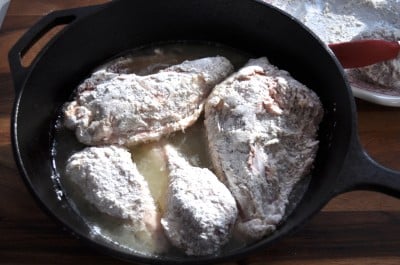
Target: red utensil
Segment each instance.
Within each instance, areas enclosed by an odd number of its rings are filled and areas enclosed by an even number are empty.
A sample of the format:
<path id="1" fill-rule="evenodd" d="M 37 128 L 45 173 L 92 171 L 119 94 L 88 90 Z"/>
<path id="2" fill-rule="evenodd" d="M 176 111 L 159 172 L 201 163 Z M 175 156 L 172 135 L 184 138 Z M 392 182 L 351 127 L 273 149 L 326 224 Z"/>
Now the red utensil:
<path id="1" fill-rule="evenodd" d="M 388 60 L 394 59 L 399 55 L 400 49 L 400 42 L 395 41 L 391 41 L 368 39 L 363 40 L 359 40 L 339 43 L 329 44 L 329 46 L 336 56 L 344 68 L 354 68 L 366 66 Z"/>

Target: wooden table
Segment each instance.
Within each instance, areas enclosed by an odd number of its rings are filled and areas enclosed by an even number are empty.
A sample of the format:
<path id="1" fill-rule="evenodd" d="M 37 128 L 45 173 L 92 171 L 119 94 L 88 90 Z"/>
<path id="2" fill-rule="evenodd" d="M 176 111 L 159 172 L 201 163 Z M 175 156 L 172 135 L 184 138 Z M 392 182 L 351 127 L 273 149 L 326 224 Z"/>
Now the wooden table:
<path id="1" fill-rule="evenodd" d="M 12 0 L 0 34 L 0 264 L 124 264 L 122 262 L 106 256 L 84 245 L 62 229 L 51 219 L 40 210 L 25 187 L 18 173 L 13 157 L 10 140 L 10 115 L 14 98 L 14 91 L 6 54 L 19 37 L 41 17 L 54 10 L 106 2 L 105 0 L 83 0 L 54 1 L 46 0 L 33 1 L 23 0 Z M 341 195 L 332 200 L 325 208 L 296 233 L 284 239 L 274 246 L 233 264 L 267 264 L 271 265 L 306 264 L 322 264 L 329 265 L 350 264 L 355 265 L 360 264 L 400 264 L 400 200 L 384 195 L 372 192 L 357 191 Z M 389 167 L 400 170 L 400 108 L 382 107 L 357 100 L 359 120 L 359 133 L 364 147 L 377 161 Z M 34 46 L 26 60 L 30 60 L 40 47 Z"/>

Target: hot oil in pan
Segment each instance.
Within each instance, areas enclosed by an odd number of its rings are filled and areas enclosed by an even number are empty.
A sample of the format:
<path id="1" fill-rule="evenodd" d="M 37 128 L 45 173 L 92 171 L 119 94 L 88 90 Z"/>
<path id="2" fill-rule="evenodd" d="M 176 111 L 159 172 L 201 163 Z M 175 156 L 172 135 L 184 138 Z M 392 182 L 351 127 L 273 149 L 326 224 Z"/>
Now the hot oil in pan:
<path id="1" fill-rule="evenodd" d="M 55 173 L 56 178 L 54 180 L 61 189 L 56 191 L 63 194 L 73 208 L 85 221 L 90 226 L 93 237 L 104 239 L 128 250 L 145 254 L 151 252 L 140 242 L 136 241 L 129 228 L 123 221 L 99 212 L 96 208 L 86 201 L 79 187 L 64 176 L 66 161 L 74 153 L 81 150 L 86 146 L 77 141 L 73 132 L 62 126 L 62 116 L 56 121 L 52 154 Z M 134 73 L 140 75 L 145 75 L 153 73 L 170 65 L 178 64 L 185 60 L 195 59 L 204 57 L 220 55 L 229 59 L 237 70 L 248 61 L 249 55 L 229 47 L 207 43 L 172 43 L 138 49 L 109 62 L 99 68 L 106 68 L 110 71 L 121 73 Z M 162 212 L 164 208 L 164 192 L 168 184 L 168 178 L 165 168 L 165 164 L 160 153 L 160 144 L 156 142 L 130 148 L 132 156 L 139 170 L 145 177 L 148 182 L 151 193 L 155 199 L 159 210 Z M 165 139 L 178 149 L 192 165 L 196 166 L 212 168 L 211 162 L 206 148 L 207 144 L 203 123 L 204 117 L 200 117 L 199 121 L 183 132 L 177 132 Z M 291 196 L 286 215 L 292 211 L 307 187 L 309 178 L 305 178 L 300 184 L 296 186 Z M 227 252 L 242 247 L 247 243 L 236 235 L 225 247 L 223 251 Z M 172 247 L 168 255 L 175 256 L 185 255 Z"/>

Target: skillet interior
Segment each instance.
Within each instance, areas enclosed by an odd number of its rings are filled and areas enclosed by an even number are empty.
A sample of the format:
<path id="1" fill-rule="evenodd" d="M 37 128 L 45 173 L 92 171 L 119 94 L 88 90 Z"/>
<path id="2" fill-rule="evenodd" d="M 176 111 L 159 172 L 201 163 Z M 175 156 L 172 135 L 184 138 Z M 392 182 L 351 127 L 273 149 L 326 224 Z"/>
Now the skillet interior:
<path id="1" fill-rule="evenodd" d="M 104 242 L 91 242 L 112 254 L 121 258 L 144 262 L 175 263 L 181 261 L 188 261 L 199 263 L 238 257 L 248 251 L 262 247 L 296 228 L 324 205 L 331 196 L 331 188 L 342 166 L 349 144 L 351 136 L 355 129 L 355 116 L 354 103 L 341 69 L 323 44 L 308 31 L 294 20 L 281 12 L 258 1 L 205 0 L 193 1 L 178 0 L 164 1 L 140 1 L 114 1 L 93 14 L 68 26 L 51 45 L 39 55 L 19 94 L 15 105 L 13 125 L 13 138 L 16 156 L 24 179 L 44 208 L 80 237 L 85 239 L 90 238 L 88 228 L 69 206 L 65 199 L 58 199 L 53 187 L 50 153 L 51 143 L 50 133 L 58 109 L 70 96 L 74 88 L 89 74 L 91 70 L 111 57 L 124 51 L 151 43 L 176 40 L 198 40 L 215 42 L 239 49 L 258 56 L 267 56 L 272 63 L 288 71 L 297 79 L 315 91 L 321 99 L 326 113 L 319 132 L 320 146 L 310 185 L 303 199 L 286 221 L 272 236 L 255 244 L 220 257 L 189 258 L 184 260 L 172 258 L 150 259 L 143 257 L 135 257 Z"/>

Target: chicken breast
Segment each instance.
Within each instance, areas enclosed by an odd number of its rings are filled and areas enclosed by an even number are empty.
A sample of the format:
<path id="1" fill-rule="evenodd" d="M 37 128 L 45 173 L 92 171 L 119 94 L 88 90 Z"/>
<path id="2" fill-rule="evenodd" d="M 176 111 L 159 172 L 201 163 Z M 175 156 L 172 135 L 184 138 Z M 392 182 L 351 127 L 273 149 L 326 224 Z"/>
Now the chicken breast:
<path id="1" fill-rule="evenodd" d="M 179 130 L 183 130 L 195 122 L 203 110 L 204 101 L 214 86 L 226 78 L 233 70 L 233 66 L 226 58 L 217 56 L 182 62 L 181 64 L 169 67 L 155 74 L 144 76 L 140 76 L 133 74 L 111 73 L 104 69 L 96 71 L 78 87 L 75 99 L 71 102 L 66 103 L 63 109 L 64 117 L 64 124 L 75 132 L 77 139 L 81 142 L 88 145 L 103 145 L 107 144 L 130 145 L 158 139 L 162 136 Z"/>
<path id="2" fill-rule="evenodd" d="M 350 73 L 355 73 L 356 76 L 373 84 L 377 84 L 382 86 L 388 89 L 400 90 L 400 52 L 397 57 L 390 60 L 385 61 L 367 66 L 359 68 L 349 69 Z M 400 43 L 400 29 L 393 28 L 387 27 L 378 27 L 374 28 L 369 28 L 353 38 L 353 40 L 372 39 L 391 41 Z"/>
<path id="3" fill-rule="evenodd" d="M 218 179 L 211 171 L 205 168 L 193 167 L 183 158 L 179 156 L 177 152 L 168 144 L 165 148 L 170 180 L 167 195 L 167 208 L 162 218 L 161 223 L 170 242 L 175 246 L 181 249 L 188 255 L 210 255 L 218 253 L 223 245 L 227 243 L 230 237 L 232 229 L 237 217 L 237 210 L 235 201 L 229 190 Z"/>
<path id="4" fill-rule="evenodd" d="M 258 239 L 274 231 L 283 218 L 289 195 L 295 185 L 299 180 L 310 172 L 318 147 L 317 133 L 318 127 L 323 115 L 323 109 L 318 97 L 314 92 L 291 77 L 286 71 L 280 70 L 270 64 L 265 57 L 253 60 L 214 89 L 205 105 L 205 124 L 212 160 L 216 173 L 231 191 L 238 204 L 240 220 L 237 225 L 238 232 L 250 239 Z"/>
<path id="5" fill-rule="evenodd" d="M 88 147 L 79 152 L 74 154 L 68 159 L 66 167 L 66 176 L 70 178 L 72 182 L 76 183 L 84 193 L 85 199 L 95 206 L 98 210 L 111 216 L 125 220 L 127 225 L 131 226 L 133 232 L 133 236 L 142 243 L 149 252 L 159 253 L 166 250 L 167 242 L 162 230 L 160 223 L 160 215 L 157 210 L 146 181 L 143 176 L 139 173 L 131 158 L 131 154 L 125 148 L 114 146 L 107 146 L 103 147 Z"/>

